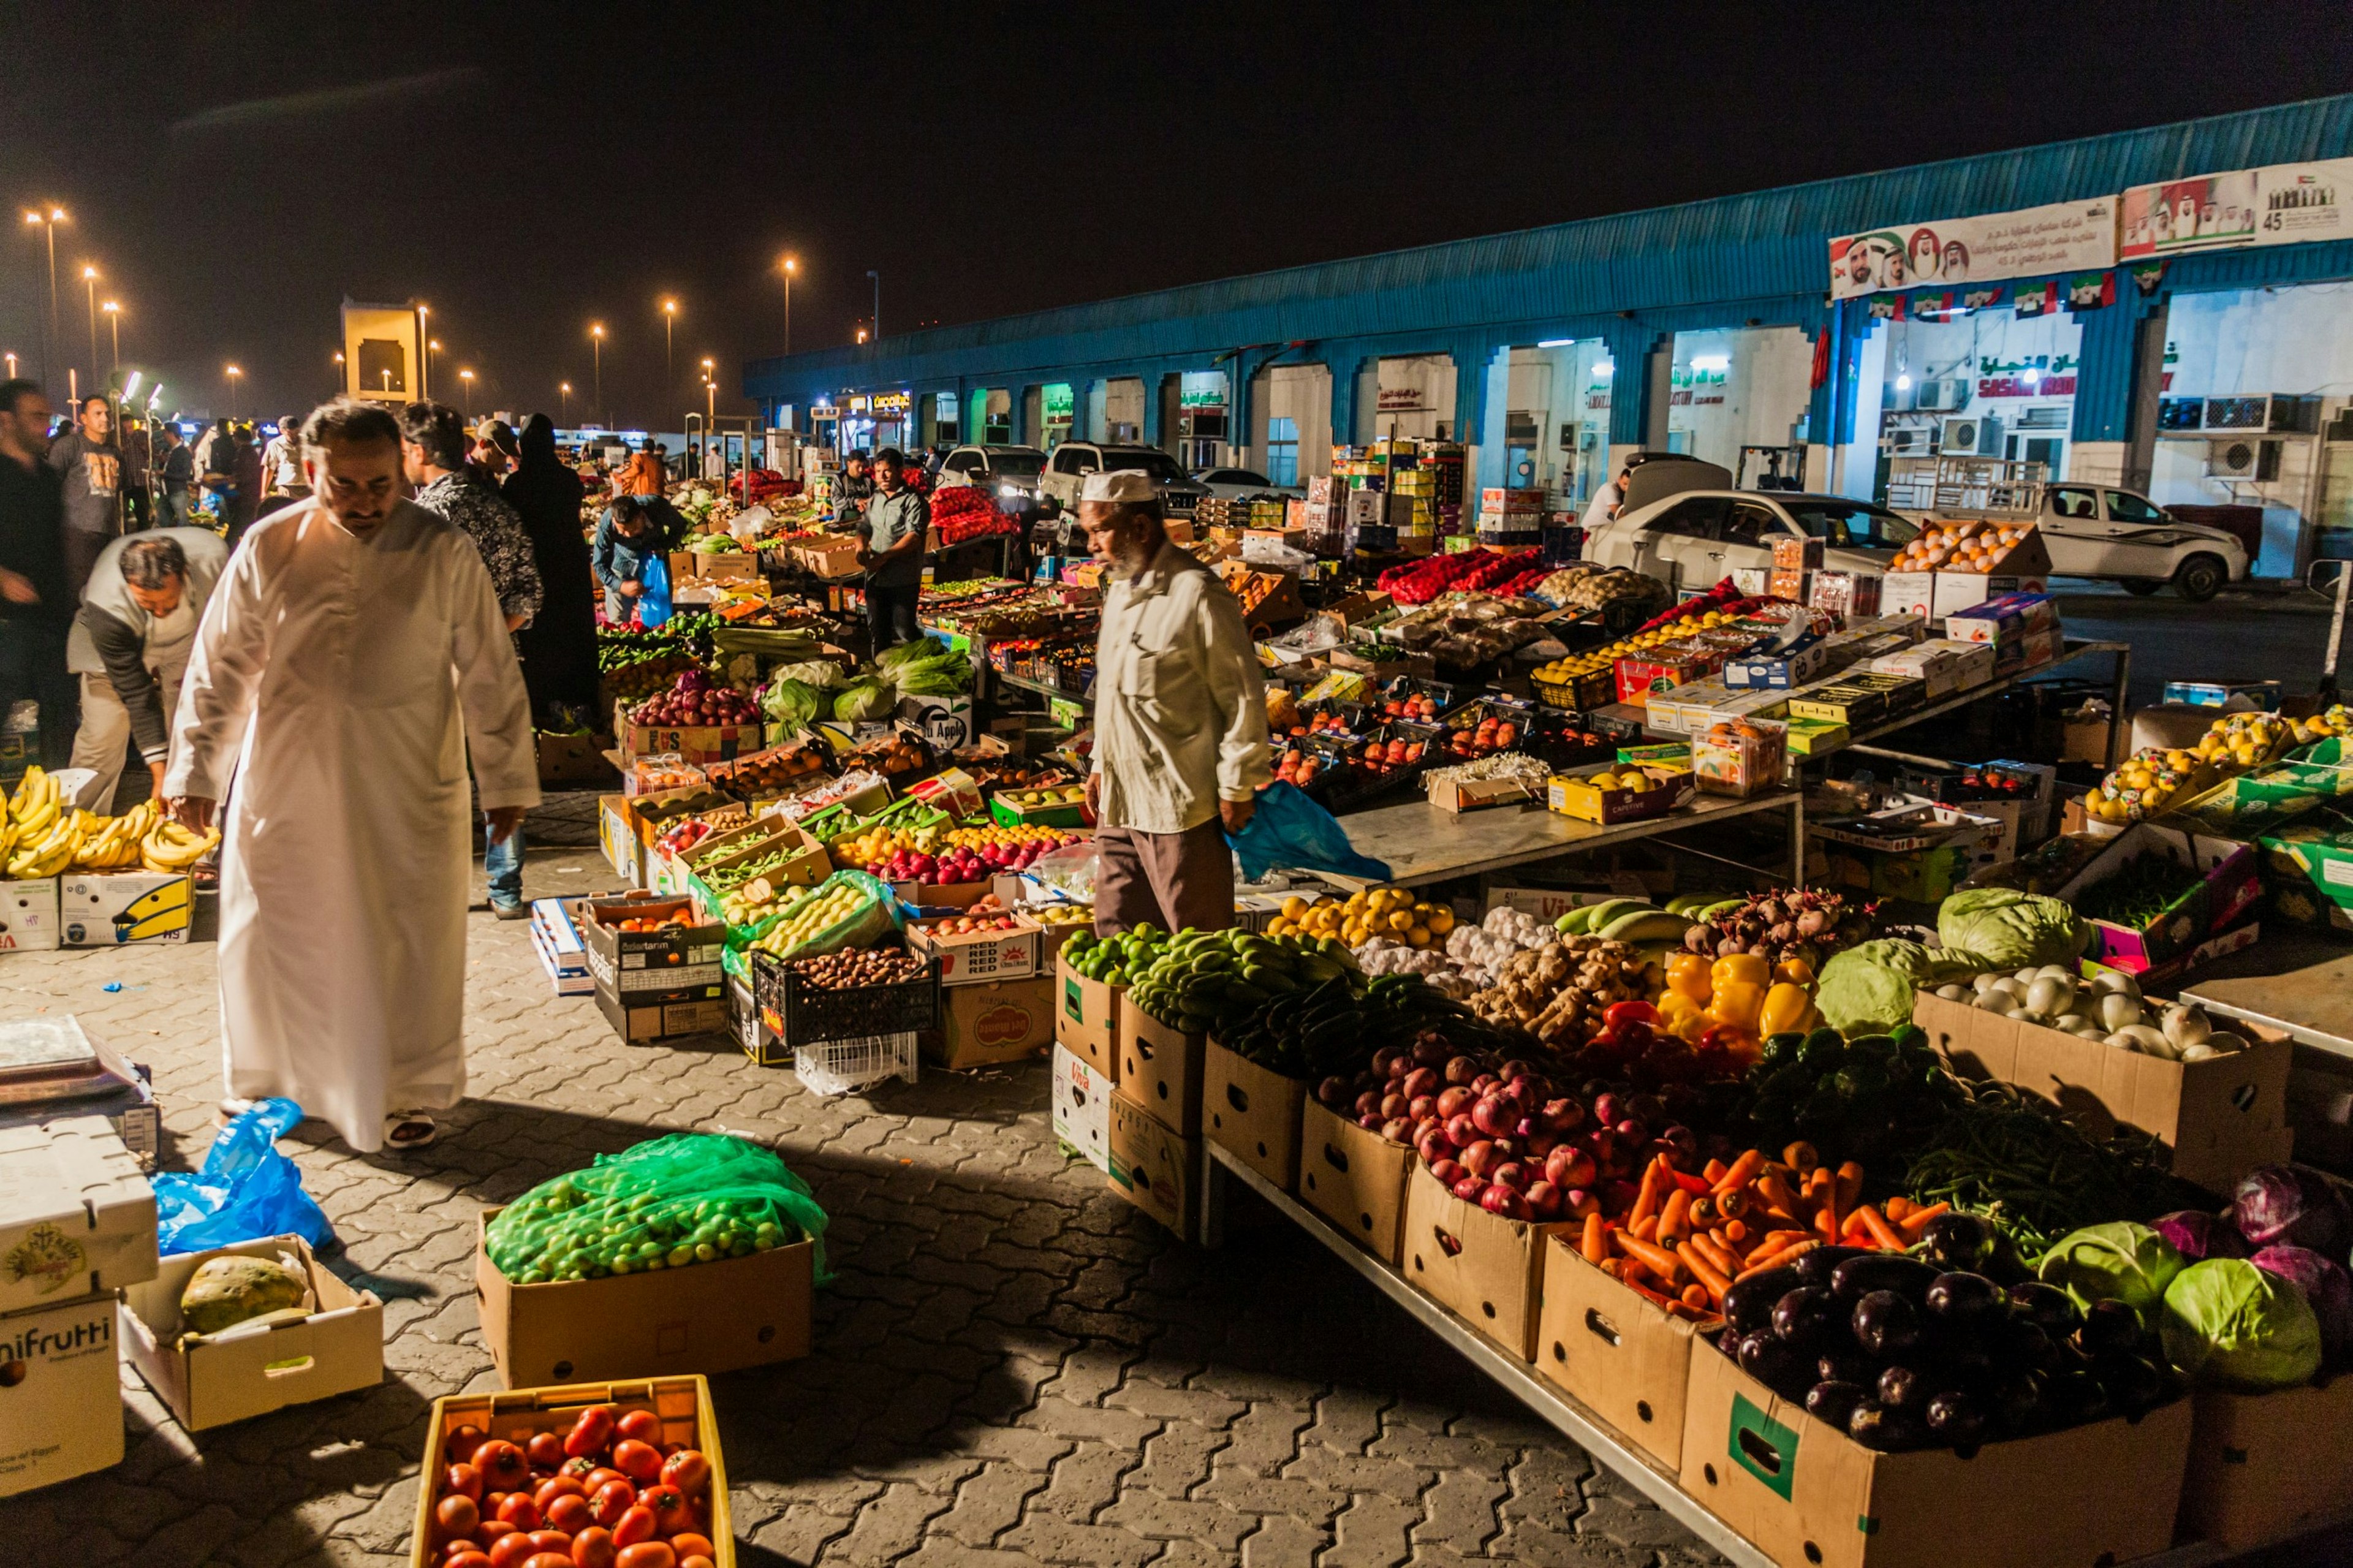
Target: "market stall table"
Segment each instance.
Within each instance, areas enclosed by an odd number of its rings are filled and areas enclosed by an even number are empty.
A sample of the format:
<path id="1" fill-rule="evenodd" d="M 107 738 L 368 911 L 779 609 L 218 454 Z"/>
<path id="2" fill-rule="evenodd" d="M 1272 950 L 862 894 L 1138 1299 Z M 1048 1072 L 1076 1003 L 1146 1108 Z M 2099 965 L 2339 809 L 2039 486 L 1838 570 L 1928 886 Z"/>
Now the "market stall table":
<path id="1" fill-rule="evenodd" d="M 2183 1002 L 2195 1002 L 2211 1012 L 2281 1031 L 2303 1046 L 2353 1059 L 2353 949 L 2343 939 L 2267 921 L 2259 942 L 2200 966 L 2180 993 Z"/>

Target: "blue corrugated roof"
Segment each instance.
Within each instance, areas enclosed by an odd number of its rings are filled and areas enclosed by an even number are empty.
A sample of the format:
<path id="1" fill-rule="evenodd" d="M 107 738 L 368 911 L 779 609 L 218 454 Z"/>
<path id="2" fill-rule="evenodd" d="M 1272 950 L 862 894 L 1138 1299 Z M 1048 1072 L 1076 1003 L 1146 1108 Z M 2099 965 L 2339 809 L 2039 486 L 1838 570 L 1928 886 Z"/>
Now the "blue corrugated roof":
<path id="1" fill-rule="evenodd" d="M 2353 93 L 2226 115 L 1184 286 L 895 336 L 881 345 L 844 347 L 754 362 L 745 367 L 745 395 L 799 402 L 818 388 L 873 388 L 1219 353 L 1239 344 L 1458 332 L 1634 310 L 1665 310 L 1736 301 L 1815 301 L 1828 290 L 1827 239 L 1893 223 L 1974 216 L 2115 194 L 2130 185 L 2198 174 L 2353 154 Z"/>

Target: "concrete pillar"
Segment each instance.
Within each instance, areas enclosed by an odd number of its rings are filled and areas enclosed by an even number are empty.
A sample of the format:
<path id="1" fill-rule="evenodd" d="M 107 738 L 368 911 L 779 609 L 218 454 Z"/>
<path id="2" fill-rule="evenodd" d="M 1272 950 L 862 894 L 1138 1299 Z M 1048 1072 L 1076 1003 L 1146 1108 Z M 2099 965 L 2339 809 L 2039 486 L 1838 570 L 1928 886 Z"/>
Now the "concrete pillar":
<path id="1" fill-rule="evenodd" d="M 1613 366 L 1611 387 L 1609 471 L 1612 479 L 1622 458 L 1649 445 L 1651 395 L 1650 364 L 1652 351 L 1660 345 L 1662 335 L 1655 328 L 1638 321 L 1620 320 L 1607 326 L 1601 335 Z M 1661 395 L 1657 419 L 1662 448 L 1666 400 Z"/>
<path id="2" fill-rule="evenodd" d="M 2129 411 L 2124 483 L 2128 488 L 2147 492 L 2151 483 L 2164 375 L 2164 360 L 2169 324 L 2169 299 L 2159 295 L 2137 322 L 2134 352 L 2132 400 Z"/>
<path id="3" fill-rule="evenodd" d="M 1332 384 L 1330 425 L 1334 445 L 1354 445 L 1358 416 L 1358 381 L 1366 356 L 1357 348 L 1345 347 L 1328 351 L 1321 357 L 1329 371 Z"/>

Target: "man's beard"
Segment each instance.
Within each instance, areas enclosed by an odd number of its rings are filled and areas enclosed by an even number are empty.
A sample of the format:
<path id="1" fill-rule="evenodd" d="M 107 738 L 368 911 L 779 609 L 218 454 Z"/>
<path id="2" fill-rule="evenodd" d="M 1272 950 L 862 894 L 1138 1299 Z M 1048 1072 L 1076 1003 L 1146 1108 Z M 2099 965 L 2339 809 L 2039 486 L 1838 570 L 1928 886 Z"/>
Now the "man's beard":
<path id="1" fill-rule="evenodd" d="M 1157 551 L 1143 543 L 1129 544 L 1124 543 L 1113 552 L 1113 565 L 1120 574 L 1128 577 L 1137 576 L 1149 567 Z"/>

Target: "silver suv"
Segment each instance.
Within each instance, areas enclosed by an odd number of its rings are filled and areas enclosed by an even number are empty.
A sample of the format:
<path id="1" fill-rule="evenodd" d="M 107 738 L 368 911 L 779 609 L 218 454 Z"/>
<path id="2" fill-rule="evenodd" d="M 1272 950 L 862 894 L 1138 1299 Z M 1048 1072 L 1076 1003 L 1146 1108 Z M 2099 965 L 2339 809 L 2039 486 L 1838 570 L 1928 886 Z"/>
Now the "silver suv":
<path id="1" fill-rule="evenodd" d="M 1190 519 L 1201 499 L 1211 493 L 1208 488 L 1187 475 L 1172 456 L 1155 447 L 1137 445 L 1065 441 L 1054 448 L 1039 479 L 1043 498 L 1067 510 L 1075 511 L 1084 476 L 1099 471 L 1141 470 L 1152 481 L 1170 516 Z"/>

